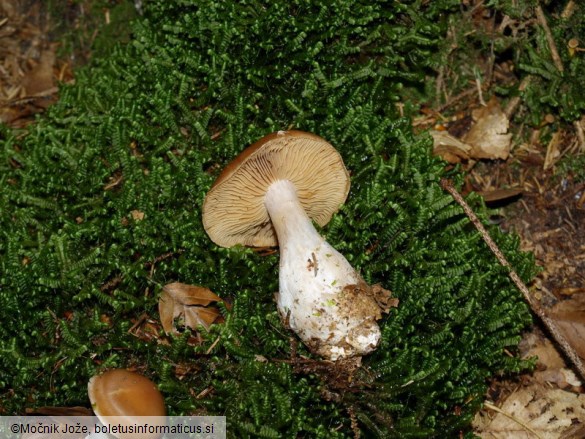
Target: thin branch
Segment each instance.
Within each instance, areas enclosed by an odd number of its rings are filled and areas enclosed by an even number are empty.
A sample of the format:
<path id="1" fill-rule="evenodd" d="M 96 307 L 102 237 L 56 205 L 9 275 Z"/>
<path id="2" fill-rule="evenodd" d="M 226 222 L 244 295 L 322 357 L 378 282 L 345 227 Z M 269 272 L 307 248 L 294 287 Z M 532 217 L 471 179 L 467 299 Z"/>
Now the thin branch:
<path id="1" fill-rule="evenodd" d="M 541 6 L 539 5 L 536 9 L 537 20 L 545 32 L 545 34 L 550 50 L 553 61 L 556 67 L 561 72 L 565 71 L 549 26 Z M 510 100 L 504 112 L 509 119 L 513 113 L 514 113 L 521 101 L 521 96 L 516 96 Z M 576 7 L 575 3 L 571 0 L 567 4 L 561 15 L 562 18 L 567 19 L 572 15 Z M 519 85 L 519 91 L 525 90 L 532 80 L 532 75 L 526 75 Z"/>
<path id="2" fill-rule="evenodd" d="M 539 23 L 543 28 L 551 53 L 552 58 L 554 63 L 556 67 L 559 72 L 564 72 L 564 67 L 560 57 L 551 31 L 543 11 L 539 4 L 536 8 L 536 15 Z"/>
<path id="3" fill-rule="evenodd" d="M 455 96 L 447 100 L 445 103 L 438 107 L 437 111 L 440 112 L 444 111 L 445 109 L 464 98 L 468 96 L 477 92 L 477 87 L 474 86 L 467 89 Z"/>
<path id="4" fill-rule="evenodd" d="M 538 22 L 543 28 L 550 50 L 552 59 L 556 67 L 559 72 L 564 72 L 564 67 L 551 31 L 542 8 L 539 4 L 535 9 Z M 580 121 L 575 121 L 573 124 L 575 128 L 579 142 L 580 150 L 581 152 L 585 151 L 585 134 Z M 568 19 L 573 13 L 576 7 L 575 3 L 573 1 L 569 1 L 566 6 L 561 15 L 562 19 Z"/>
<path id="5" fill-rule="evenodd" d="M 512 98 L 509 102 L 504 111 L 504 112 L 508 119 L 510 119 L 516 110 L 522 99 L 521 94 Z M 528 87 L 532 79 L 532 75 L 528 75 L 524 77 L 519 86 L 518 91 L 522 92 Z"/>
<path id="6" fill-rule="evenodd" d="M 585 152 L 585 134 L 583 126 L 585 122 L 585 116 L 584 116 L 579 120 L 577 120 L 573 122 L 573 124 L 575 128 L 579 142 L 579 148 L 580 152 Z"/>
<path id="7" fill-rule="evenodd" d="M 585 367 L 581 359 L 574 349 L 563 335 L 554 321 L 538 306 L 533 301 L 527 287 L 512 268 L 509 263 L 474 212 L 465 201 L 461 195 L 454 187 L 450 181 L 446 179 L 441 179 L 440 183 L 442 188 L 450 194 L 463 209 L 465 213 L 476 228 L 480 233 L 484 241 L 499 261 L 501 265 L 508 268 L 510 278 L 521 292 L 533 311 L 545 325 L 564 353 L 576 368 L 580 376 L 585 380 Z"/>
<path id="8" fill-rule="evenodd" d="M 567 20 L 565 19 L 569 19 L 572 16 L 574 12 L 577 7 L 574 1 L 570 0 L 565 7 L 565 8 L 561 14 L 561 18 Z"/>
<path id="9" fill-rule="evenodd" d="M 483 94 L 482 89 L 481 79 L 478 74 L 477 76 L 476 74 L 475 81 L 475 82 L 478 94 L 479 101 L 482 106 L 487 106 L 483 98 Z"/>

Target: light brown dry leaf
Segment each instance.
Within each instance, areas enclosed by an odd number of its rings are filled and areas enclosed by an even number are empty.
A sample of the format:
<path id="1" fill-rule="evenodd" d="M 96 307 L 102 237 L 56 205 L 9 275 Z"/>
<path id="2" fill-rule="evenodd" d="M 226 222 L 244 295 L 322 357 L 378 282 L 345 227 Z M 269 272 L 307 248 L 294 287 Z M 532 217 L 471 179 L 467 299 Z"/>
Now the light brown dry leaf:
<path id="1" fill-rule="evenodd" d="M 556 289 L 555 296 L 559 297 L 560 296 L 569 296 L 577 294 L 584 294 L 585 296 L 585 288 L 581 287 L 561 287 L 561 288 Z M 585 258 L 585 252 L 582 257 Z"/>
<path id="2" fill-rule="evenodd" d="M 508 133 L 509 121 L 507 117 L 501 108 L 498 99 L 493 97 L 486 106 L 473 111 L 472 116 L 475 122 L 462 140 L 473 148 L 470 153 L 471 158 L 482 159 L 505 159 L 509 156 L 511 143 L 511 134 Z"/>
<path id="3" fill-rule="evenodd" d="M 523 337 L 519 347 L 523 359 L 527 359 L 535 356 L 538 357 L 537 364 L 538 369 L 542 370 L 547 369 L 560 369 L 566 367 L 566 363 L 562 357 L 549 339 L 540 332 L 531 332 Z"/>
<path id="4" fill-rule="evenodd" d="M 130 213 L 132 217 L 135 221 L 141 221 L 144 219 L 145 215 L 145 213 L 139 210 L 132 210 Z"/>
<path id="5" fill-rule="evenodd" d="M 50 90 L 55 87 L 53 69 L 55 64 L 56 58 L 55 52 L 56 46 L 54 45 L 42 52 L 38 64 L 36 64 L 32 70 L 26 73 L 23 79 L 23 84 L 25 88 L 27 96 L 34 96 Z"/>
<path id="6" fill-rule="evenodd" d="M 177 319 L 182 320 L 182 324 L 186 327 L 196 329 L 201 325 L 206 329 L 220 318 L 221 314 L 218 308 L 212 305 L 223 300 L 207 288 L 199 286 L 190 285 L 176 282 L 165 285 L 159 300 L 159 313 L 164 332 L 168 333 L 179 334 L 175 323 Z"/>
<path id="7" fill-rule="evenodd" d="M 14 0 L 0 0 L 0 11 L 4 17 L 12 17 L 16 14 L 17 4 L 15 4 Z"/>
<path id="8" fill-rule="evenodd" d="M 582 384 L 579 379 L 572 370 L 568 368 L 563 358 L 550 340 L 539 333 L 532 332 L 524 337 L 520 345 L 522 358 L 527 359 L 535 356 L 539 358 L 537 360 L 536 368 L 531 377 L 535 382 L 548 385 L 553 384 L 563 389 L 572 388 L 579 388 Z"/>
<path id="9" fill-rule="evenodd" d="M 505 400 L 500 408 L 501 412 L 488 412 L 484 410 L 477 415 L 474 421 L 475 433 L 484 439 L 533 439 L 537 438 L 548 439 L 559 439 L 565 437 L 565 433 L 573 430 L 582 424 L 585 417 L 585 394 L 579 395 L 559 389 L 550 389 L 536 384 L 531 386 L 523 388 L 512 394 Z"/>
<path id="10" fill-rule="evenodd" d="M 547 310 L 547 314 L 556 322 L 565 337 L 581 358 L 585 359 L 585 293 L 579 293 L 571 296 L 568 300 L 560 301 L 549 310 Z"/>
<path id="11" fill-rule="evenodd" d="M 479 194 L 483 197 L 485 202 L 493 202 L 500 201 L 512 198 L 522 194 L 523 190 L 520 188 L 501 188 L 503 189 L 498 189 L 486 191 L 480 191 Z"/>
<path id="12" fill-rule="evenodd" d="M 560 439 L 581 439 L 585 438 L 585 424 L 577 424 L 572 427 L 564 431 L 563 434 Z"/>
<path id="13" fill-rule="evenodd" d="M 470 158 L 469 154 L 472 148 L 471 146 L 445 131 L 431 130 L 430 133 L 433 139 L 433 154 L 439 156 L 449 163 L 458 163 L 463 160 L 467 160 Z"/>

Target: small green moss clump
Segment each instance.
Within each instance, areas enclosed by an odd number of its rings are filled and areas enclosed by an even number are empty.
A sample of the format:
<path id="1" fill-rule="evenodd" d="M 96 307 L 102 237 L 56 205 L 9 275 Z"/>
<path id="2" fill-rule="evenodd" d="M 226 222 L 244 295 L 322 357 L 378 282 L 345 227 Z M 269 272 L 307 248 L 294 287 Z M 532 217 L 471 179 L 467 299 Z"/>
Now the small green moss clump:
<path id="1" fill-rule="evenodd" d="M 84 383 L 92 374 L 109 367 L 137 367 L 159 384 L 172 414 L 199 413 L 227 416 L 230 437 L 351 437 L 356 429 L 378 437 L 447 437 L 465 429 L 482 403 L 487 379 L 496 373 L 516 372 L 527 365 L 504 351 L 514 351 L 522 331 L 532 320 L 522 298 L 463 213 L 438 183 L 441 176 L 461 180 L 457 174 L 447 174 L 443 163 L 431 155 L 431 139 L 413 135 L 408 120 L 397 117 L 395 105 L 403 87 L 420 87 L 446 28 L 444 18 L 459 2 L 287 1 L 187 1 L 145 2 L 145 15 L 134 23 L 132 39 L 77 73 L 76 84 L 62 88 L 60 101 L 24 133 L 3 130 L 0 166 L 0 322 L 0 411 L 19 414 L 27 407 L 54 405 L 88 405 Z M 314 132 L 330 141 L 341 153 L 351 174 L 352 186 L 347 202 L 322 233 L 372 284 L 380 283 L 401 301 L 381 323 L 383 335 L 380 347 L 348 381 L 346 375 L 335 378 L 321 362 L 291 362 L 294 336 L 281 323 L 272 296 L 278 288 L 278 254 L 265 256 L 246 248 L 219 249 L 207 237 L 201 224 L 201 204 L 217 173 L 243 148 L 267 133 L 290 127 Z M 233 302 L 231 310 L 224 309 L 225 323 L 213 326 L 198 346 L 190 346 L 188 331 L 165 345 L 129 330 L 142 315 L 157 320 L 157 298 L 163 285 L 173 281 L 202 285 Z M 494 237 L 521 277 L 528 279 L 535 273 L 532 259 L 518 250 L 518 238 L 493 230 Z M 311 358 L 301 344 L 296 353 Z M 481 210 L 477 196 L 468 200 Z"/>

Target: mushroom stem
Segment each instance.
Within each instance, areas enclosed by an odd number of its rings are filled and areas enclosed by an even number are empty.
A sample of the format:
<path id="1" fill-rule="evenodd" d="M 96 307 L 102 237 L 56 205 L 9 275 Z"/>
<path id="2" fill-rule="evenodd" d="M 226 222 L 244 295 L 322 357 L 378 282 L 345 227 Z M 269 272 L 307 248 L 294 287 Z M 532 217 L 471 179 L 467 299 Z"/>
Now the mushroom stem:
<path id="1" fill-rule="evenodd" d="M 380 308 L 372 296 L 370 288 L 347 260 L 318 233 L 298 199 L 295 185 L 290 180 L 278 180 L 271 184 L 266 193 L 264 203 L 276 232 L 280 249 L 280 289 L 277 299 L 278 308 L 281 315 L 288 318 L 288 324 L 313 351 L 332 360 L 369 353 L 374 350 L 380 340 L 380 330 L 375 321 L 381 317 Z"/>

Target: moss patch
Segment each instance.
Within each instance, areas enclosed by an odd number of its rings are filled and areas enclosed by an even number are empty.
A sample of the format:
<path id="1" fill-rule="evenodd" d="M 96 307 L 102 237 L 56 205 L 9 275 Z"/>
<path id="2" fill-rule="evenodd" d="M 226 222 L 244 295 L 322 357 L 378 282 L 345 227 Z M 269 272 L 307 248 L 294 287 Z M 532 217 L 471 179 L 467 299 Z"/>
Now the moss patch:
<path id="1" fill-rule="evenodd" d="M 31 406 L 88 404 L 84 382 L 95 373 L 108 367 L 136 367 L 159 383 L 172 414 L 199 413 L 226 415 L 231 436 L 343 437 L 352 436 L 352 417 L 359 429 L 380 436 L 446 437 L 465 428 L 482 402 L 487 379 L 494 374 L 516 371 L 527 365 L 503 352 L 514 349 L 531 316 L 521 297 L 457 205 L 439 188 L 438 179 L 447 175 L 443 163 L 430 155 L 431 139 L 412 135 L 408 119 L 397 118 L 396 106 L 402 87 L 421 88 L 446 28 L 443 17 L 459 3 L 447 1 L 408 5 L 348 0 L 328 5 L 310 1 L 238 2 L 186 1 L 145 3 L 145 15 L 134 23 L 132 40 L 78 73 L 76 84 L 62 89 L 60 102 L 24 134 L 3 131 L 0 167 L 0 270 L 0 318 L 4 333 L 0 343 L 0 406 L 5 413 L 18 413 Z M 201 226 L 201 204 L 219 169 L 245 147 L 266 133 L 290 127 L 314 132 L 336 145 L 351 172 L 352 186 L 348 201 L 322 233 L 372 284 L 380 283 L 402 301 L 382 323 L 383 343 L 346 385 L 332 379 L 321 362 L 291 363 L 291 335 L 281 324 L 271 295 L 278 289 L 278 255 L 262 256 L 247 248 L 222 249 L 212 244 Z M 128 330 L 143 313 L 156 319 L 157 298 L 163 285 L 173 281 L 203 285 L 234 302 L 224 324 L 213 326 L 199 347 L 188 345 L 189 332 L 165 345 L 133 336 Z M 526 280 L 535 273 L 532 258 L 519 252 L 517 238 L 494 231 L 495 238 L 519 274 Z M 468 200 L 481 210 L 477 196 Z M 301 345 L 297 353 L 309 356 Z"/>

